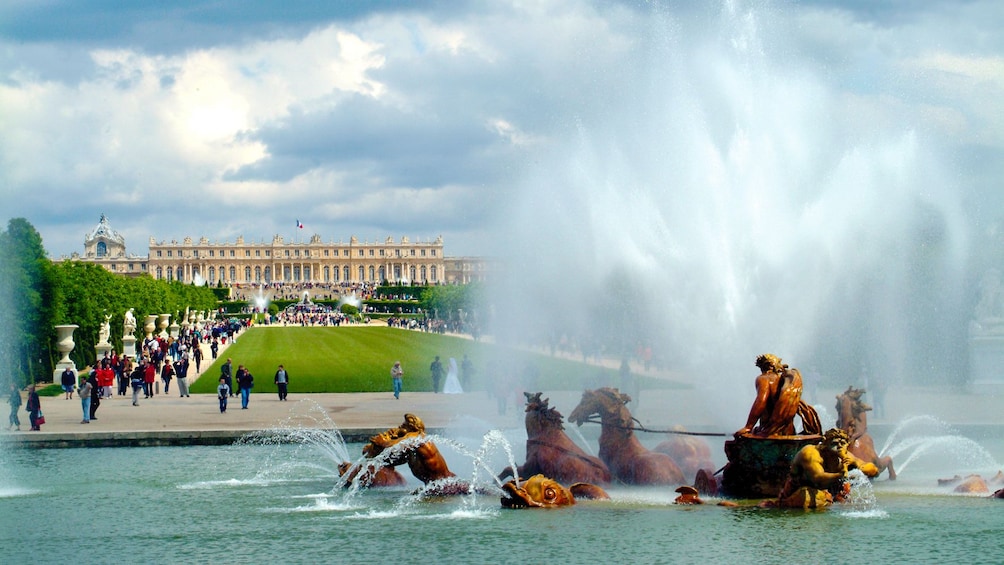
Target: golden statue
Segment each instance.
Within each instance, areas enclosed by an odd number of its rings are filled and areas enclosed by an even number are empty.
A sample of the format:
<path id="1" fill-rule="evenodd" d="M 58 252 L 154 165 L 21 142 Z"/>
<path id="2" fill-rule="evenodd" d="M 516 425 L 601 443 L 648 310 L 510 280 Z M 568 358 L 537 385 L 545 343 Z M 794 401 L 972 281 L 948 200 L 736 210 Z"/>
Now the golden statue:
<path id="1" fill-rule="evenodd" d="M 781 507 L 802 508 L 815 508 L 822 507 L 846 499 L 851 487 L 846 480 L 848 470 L 859 468 L 866 474 L 875 470 L 873 464 L 860 460 L 848 451 L 849 437 L 843 429 L 834 428 L 827 431 L 820 443 L 803 447 L 795 456 L 791 464 L 789 477 L 779 495 L 776 505 Z"/>
<path id="2" fill-rule="evenodd" d="M 814 409 L 800 398 L 803 386 L 800 372 L 783 364 L 780 358 L 768 353 L 758 356 L 755 364 L 762 371 L 755 381 L 757 395 L 751 408 L 746 425 L 735 433 L 736 437 L 750 435 L 758 437 L 789 436 L 795 435 L 794 418 L 797 414 L 803 422 L 803 434 L 818 434 L 822 431 L 818 416 Z"/>

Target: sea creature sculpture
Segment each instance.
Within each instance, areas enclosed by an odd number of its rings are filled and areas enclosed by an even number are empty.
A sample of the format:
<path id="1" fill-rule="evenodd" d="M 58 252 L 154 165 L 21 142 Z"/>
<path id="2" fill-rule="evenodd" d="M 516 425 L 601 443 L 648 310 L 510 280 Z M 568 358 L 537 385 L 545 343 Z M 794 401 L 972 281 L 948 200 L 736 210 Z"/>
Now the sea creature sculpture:
<path id="1" fill-rule="evenodd" d="M 355 484 L 365 487 L 372 487 L 376 488 L 402 486 L 406 484 L 406 480 L 394 467 L 386 466 L 373 466 L 364 464 L 360 465 L 347 462 L 338 464 L 339 475 L 345 478 L 344 483 L 346 487 Z"/>
<path id="2" fill-rule="evenodd" d="M 604 490 L 597 486 L 584 483 L 576 483 L 567 488 L 558 482 L 541 474 L 537 474 L 524 481 L 520 484 L 514 479 L 507 482 L 502 486 L 503 494 L 501 498 L 501 505 L 505 508 L 521 509 L 528 508 L 553 508 L 574 505 L 577 498 L 610 499 Z"/>
<path id="3" fill-rule="evenodd" d="M 563 483 L 585 482 L 595 484 L 610 484 L 611 474 L 605 463 L 598 458 L 588 454 L 570 439 L 564 431 L 562 415 L 555 409 L 549 406 L 549 399 L 541 399 L 541 393 L 523 392 L 526 397 L 525 422 L 527 434 L 525 463 L 516 469 L 515 476 L 530 476 L 541 474 Z M 499 475 L 500 480 L 514 475 L 510 466 Z"/>
<path id="4" fill-rule="evenodd" d="M 674 491 L 680 494 L 674 501 L 674 504 L 685 505 L 697 505 L 704 504 L 704 500 L 700 499 L 698 490 L 691 486 L 681 486 Z"/>
<path id="5" fill-rule="evenodd" d="M 888 471 L 889 480 L 896 480 L 896 474 L 891 456 L 881 457 L 877 454 L 872 437 L 867 432 L 867 412 L 873 408 L 861 400 L 862 396 L 866 391 L 849 386 L 843 394 L 837 396 L 836 410 L 837 416 L 836 427 L 846 430 L 850 439 L 848 450 L 857 457 L 874 465 L 875 469 L 874 474 L 870 473 L 871 469 L 862 469 L 869 478 L 873 478 L 884 471 Z"/>
<path id="6" fill-rule="evenodd" d="M 434 443 L 426 437 L 424 424 L 420 418 L 412 414 L 405 414 L 403 423 L 399 427 L 389 429 L 370 438 L 370 442 L 363 447 L 363 454 L 369 458 L 374 458 L 386 451 L 383 459 L 385 466 L 393 467 L 406 463 L 414 476 L 425 484 L 438 483 L 431 491 L 423 491 L 427 494 L 441 495 L 464 494 L 470 492 L 470 485 L 460 480 L 446 480 L 455 478 L 455 474 L 451 471 L 442 455 Z"/>
<path id="7" fill-rule="evenodd" d="M 625 483 L 635 485 L 679 485 L 685 483 L 683 473 L 670 456 L 649 450 L 643 446 L 634 434 L 634 420 L 626 406 L 630 399 L 628 395 L 620 393 L 616 388 L 603 387 L 599 389 L 584 391 L 581 401 L 568 417 L 569 421 L 580 425 L 596 415 L 600 417 L 602 428 L 599 444 L 599 458 L 607 465 L 614 477 Z"/>

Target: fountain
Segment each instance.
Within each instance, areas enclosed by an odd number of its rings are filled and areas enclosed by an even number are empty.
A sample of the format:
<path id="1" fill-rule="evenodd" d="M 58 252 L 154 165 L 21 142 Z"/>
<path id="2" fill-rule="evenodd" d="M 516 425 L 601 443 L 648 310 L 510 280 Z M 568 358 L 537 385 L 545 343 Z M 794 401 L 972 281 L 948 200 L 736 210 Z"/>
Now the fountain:
<path id="1" fill-rule="evenodd" d="M 827 71 L 800 57 L 787 32 L 796 28 L 773 7 L 745 11 L 741 3 L 727 2 L 717 18 L 697 9 L 677 16 L 658 4 L 642 15 L 619 3 L 615 22 L 599 3 L 591 8 L 605 29 L 624 29 L 617 39 L 583 57 L 582 66 L 599 93 L 580 91 L 562 100 L 576 115 L 538 137 L 554 144 L 534 144 L 500 223 L 497 257 L 519 267 L 519 279 L 500 281 L 497 336 L 501 343 L 539 343 L 542 332 L 580 338 L 586 327 L 617 356 L 651 345 L 653 370 L 676 369 L 666 380 L 684 380 L 706 393 L 725 429 L 736 430 L 749 401 L 748 356 L 776 348 L 797 364 L 810 358 L 831 375 L 857 374 L 862 363 L 896 381 L 946 376 L 957 381 L 956 335 L 944 335 L 961 317 L 965 229 L 959 225 L 957 191 L 923 132 L 893 115 L 861 125 L 839 119 L 864 98 L 832 87 Z M 674 508 L 672 489 L 617 486 L 605 506 L 532 513 L 499 512 L 497 497 L 469 496 L 433 504 L 417 504 L 410 488 L 372 491 L 345 500 L 335 465 L 361 446 L 346 447 L 336 428 L 299 433 L 305 442 L 129 450 L 54 450 L 50 453 L 4 448 L 1 481 L 33 496 L 0 497 L 0 538 L 6 554 L 49 562 L 71 561 L 95 544 L 93 527 L 60 528 L 59 543 L 51 543 L 51 522 L 88 508 L 87 524 L 99 524 L 118 554 L 153 561 L 207 561 L 223 555 L 248 562 L 275 552 L 276 532 L 295 532 L 296 543 L 285 544 L 283 558 L 292 561 L 380 561 L 567 562 L 615 559 L 707 562 L 741 558 L 754 562 L 827 561 L 818 551 L 840 538 L 838 559 L 868 562 L 891 556 L 906 563 L 931 560 L 931 539 L 953 540 L 942 558 L 964 562 L 993 561 L 997 546 L 1000 501 L 944 496 L 919 464 L 945 441 L 906 441 L 898 427 L 880 453 L 897 456 L 900 479 L 861 484 L 861 499 L 847 510 L 812 515 L 710 507 Z M 481 448 L 433 435 L 455 473 L 478 484 L 479 472 L 496 472 L 517 458 L 487 464 L 479 456 L 498 435 L 488 433 Z M 79 487 L 81 468 L 100 478 L 103 495 Z M 608 49 L 629 53 L 608 66 L 587 59 Z M 992 436 L 992 452 L 1004 453 L 999 433 Z M 773 543 L 779 530 L 798 533 Z M 243 536 L 230 526 L 238 515 Z M 154 316 L 143 327 L 150 338 Z M 952 444 L 974 449 L 956 436 Z M 332 545 L 333 536 L 353 543 Z M 164 530 L 184 527 L 183 535 Z"/>

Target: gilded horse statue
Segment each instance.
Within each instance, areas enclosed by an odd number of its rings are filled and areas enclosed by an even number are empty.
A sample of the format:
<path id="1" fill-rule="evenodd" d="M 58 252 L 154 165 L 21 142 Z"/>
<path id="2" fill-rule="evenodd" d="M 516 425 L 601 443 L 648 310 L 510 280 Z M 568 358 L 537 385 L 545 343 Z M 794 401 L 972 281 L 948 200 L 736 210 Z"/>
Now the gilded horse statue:
<path id="1" fill-rule="evenodd" d="M 566 435 L 563 426 L 563 417 L 557 410 L 549 406 L 549 399 L 541 399 L 541 393 L 523 392 L 526 397 L 525 420 L 527 434 L 525 463 L 516 469 L 516 477 L 527 477 L 540 474 L 559 482 L 569 483 L 582 482 L 598 484 L 610 484 L 612 475 L 606 464 L 600 459 L 585 452 Z M 508 467 L 499 476 L 500 480 L 513 475 L 512 467 Z"/>
<path id="2" fill-rule="evenodd" d="M 604 387 L 599 389 L 584 391 L 581 401 L 568 417 L 569 421 L 580 425 L 596 415 L 600 417 L 602 428 L 599 444 L 599 457 L 607 466 L 615 478 L 627 484 L 638 485 L 680 485 L 685 483 L 684 474 L 669 455 L 647 450 L 634 435 L 634 420 L 626 405 L 630 400 L 629 396 L 621 393 L 615 388 Z"/>
<path id="3" fill-rule="evenodd" d="M 896 474 L 891 456 L 880 457 L 876 452 L 873 440 L 867 431 L 867 412 L 873 408 L 860 399 L 866 390 L 849 387 L 846 391 L 836 397 L 837 427 L 846 431 L 850 439 L 848 451 L 857 457 L 867 462 L 873 463 L 877 471 L 873 474 L 865 473 L 872 479 L 883 471 L 888 470 L 889 480 L 896 480 Z"/>

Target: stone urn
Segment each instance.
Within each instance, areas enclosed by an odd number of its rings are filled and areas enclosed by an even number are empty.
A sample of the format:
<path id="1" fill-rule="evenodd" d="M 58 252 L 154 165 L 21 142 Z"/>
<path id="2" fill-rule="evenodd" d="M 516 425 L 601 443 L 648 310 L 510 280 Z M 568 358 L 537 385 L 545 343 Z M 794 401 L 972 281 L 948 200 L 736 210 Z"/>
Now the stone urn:
<path id="1" fill-rule="evenodd" d="M 143 327 L 146 339 L 148 340 L 153 337 L 153 333 L 156 329 L 157 315 L 147 315 Z"/>
<path id="2" fill-rule="evenodd" d="M 60 359 L 56 365 L 64 369 L 67 365 L 73 367 L 74 365 L 69 356 L 75 346 L 73 338 L 73 332 L 80 326 L 73 324 L 67 325 L 56 325 L 55 328 L 57 332 L 57 340 L 56 347 L 61 356 Z"/>
<path id="3" fill-rule="evenodd" d="M 165 339 L 169 337 L 167 329 L 169 325 L 171 314 L 161 314 L 157 316 L 158 336 Z"/>

